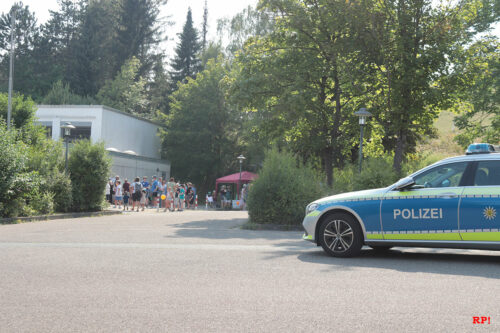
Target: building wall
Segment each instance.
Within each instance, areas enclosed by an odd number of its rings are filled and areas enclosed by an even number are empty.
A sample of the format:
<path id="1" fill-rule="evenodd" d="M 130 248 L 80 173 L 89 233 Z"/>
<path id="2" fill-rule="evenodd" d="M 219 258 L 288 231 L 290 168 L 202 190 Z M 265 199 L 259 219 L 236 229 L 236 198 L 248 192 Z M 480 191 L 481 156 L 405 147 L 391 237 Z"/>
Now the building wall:
<path id="1" fill-rule="evenodd" d="M 104 106 L 46 105 L 39 105 L 36 114 L 39 122 L 46 126 L 52 123 L 52 139 L 57 140 L 61 138 L 60 126 L 68 121 L 76 125 L 81 124 L 92 126 L 90 138 L 94 143 L 103 141 L 108 150 L 117 150 L 109 152 L 113 162 L 110 177 L 118 175 L 132 179 L 136 176 L 143 176 L 162 175 L 170 176 L 170 162 L 160 159 L 160 139 L 157 134 L 160 126 L 148 120 L 139 118 Z M 132 151 L 136 155 L 122 153 L 126 151 Z"/>
<path id="2" fill-rule="evenodd" d="M 103 109 L 101 132 L 100 135 L 105 142 L 107 148 L 111 147 L 121 151 L 131 150 L 135 152 L 140 156 L 152 158 L 160 158 L 160 140 L 158 136 L 159 126 L 151 122 L 146 121 L 131 117 L 127 115 Z"/>
<path id="3" fill-rule="evenodd" d="M 158 177 L 170 177 L 170 165 L 168 162 L 159 160 L 139 158 L 135 159 L 134 157 L 124 154 L 112 152 L 108 152 L 113 160 L 110 177 L 114 177 L 115 175 L 119 175 L 123 179 L 127 178 L 130 182 L 136 177 L 140 177 L 141 181 L 143 176 L 147 176 L 150 181 L 155 174 Z"/>

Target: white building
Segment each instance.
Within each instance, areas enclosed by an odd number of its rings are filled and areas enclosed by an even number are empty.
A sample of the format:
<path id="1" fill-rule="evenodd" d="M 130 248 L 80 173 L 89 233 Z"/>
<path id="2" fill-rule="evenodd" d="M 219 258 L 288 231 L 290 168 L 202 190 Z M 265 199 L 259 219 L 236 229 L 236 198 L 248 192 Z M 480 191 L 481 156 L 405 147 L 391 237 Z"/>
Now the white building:
<path id="1" fill-rule="evenodd" d="M 63 132 L 60 126 L 69 122 L 77 128 L 71 131 L 70 139 L 87 138 L 94 142 L 104 142 L 105 146 L 113 160 L 110 177 L 118 175 L 123 179 L 127 177 L 130 182 L 135 177 L 147 176 L 150 181 L 152 175 L 170 177 L 170 162 L 161 159 L 160 152 L 161 143 L 158 134 L 161 124 L 126 113 L 109 107 L 98 105 L 87 106 L 83 105 L 39 105 L 36 113 L 39 123 L 47 127 L 53 140 L 63 139 Z"/>

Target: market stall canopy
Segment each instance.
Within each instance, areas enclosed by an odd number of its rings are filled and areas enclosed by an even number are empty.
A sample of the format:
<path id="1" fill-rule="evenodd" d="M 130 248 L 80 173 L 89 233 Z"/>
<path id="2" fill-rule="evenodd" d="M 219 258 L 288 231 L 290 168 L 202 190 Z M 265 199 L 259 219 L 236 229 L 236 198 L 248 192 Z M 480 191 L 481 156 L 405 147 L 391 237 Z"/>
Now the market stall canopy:
<path id="1" fill-rule="evenodd" d="M 216 179 L 216 193 L 215 193 L 217 196 L 219 185 L 219 184 L 223 184 L 232 183 L 237 184 L 237 192 L 238 194 L 240 190 L 239 188 L 240 176 L 240 172 L 229 175 Z M 241 174 L 241 183 L 244 184 L 248 183 L 257 178 L 258 176 L 257 174 L 246 171 L 242 171 Z"/>

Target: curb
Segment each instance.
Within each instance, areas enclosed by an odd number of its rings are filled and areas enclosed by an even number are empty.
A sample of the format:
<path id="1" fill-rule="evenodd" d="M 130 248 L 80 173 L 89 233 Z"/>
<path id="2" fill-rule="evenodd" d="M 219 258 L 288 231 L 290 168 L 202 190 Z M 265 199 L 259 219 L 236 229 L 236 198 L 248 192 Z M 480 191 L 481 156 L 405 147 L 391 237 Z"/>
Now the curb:
<path id="1" fill-rule="evenodd" d="M 112 215 L 117 215 L 123 213 L 120 211 L 105 210 L 107 211 L 90 212 L 72 213 L 67 213 L 52 215 L 47 215 L 27 217 L 4 218 L 0 218 L 0 225 L 15 224 L 23 223 L 27 222 L 44 221 L 74 218 L 88 217 L 92 217 Z"/>
<path id="2" fill-rule="evenodd" d="M 304 230 L 302 226 L 290 225 L 268 224 L 264 224 L 250 223 L 248 222 L 240 226 L 241 229 L 246 230 L 255 230 L 260 231 L 264 230 L 269 231 L 302 231 Z"/>

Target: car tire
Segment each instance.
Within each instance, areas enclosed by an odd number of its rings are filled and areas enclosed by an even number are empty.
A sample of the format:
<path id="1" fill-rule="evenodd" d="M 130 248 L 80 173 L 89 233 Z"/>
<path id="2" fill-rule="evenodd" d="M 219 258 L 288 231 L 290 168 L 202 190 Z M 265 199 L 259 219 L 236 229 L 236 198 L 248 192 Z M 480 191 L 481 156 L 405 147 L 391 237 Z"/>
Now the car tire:
<path id="1" fill-rule="evenodd" d="M 363 243 L 363 234 L 360 226 L 357 220 L 350 215 L 343 213 L 334 213 L 325 217 L 320 225 L 319 234 L 319 242 L 325 252 L 332 256 L 345 258 L 355 256 L 359 254 Z"/>
<path id="2" fill-rule="evenodd" d="M 380 245 L 370 245 L 371 248 L 376 251 L 380 251 L 381 252 L 390 250 L 393 246 L 386 245 L 388 246 Z"/>

